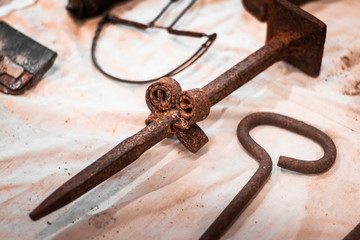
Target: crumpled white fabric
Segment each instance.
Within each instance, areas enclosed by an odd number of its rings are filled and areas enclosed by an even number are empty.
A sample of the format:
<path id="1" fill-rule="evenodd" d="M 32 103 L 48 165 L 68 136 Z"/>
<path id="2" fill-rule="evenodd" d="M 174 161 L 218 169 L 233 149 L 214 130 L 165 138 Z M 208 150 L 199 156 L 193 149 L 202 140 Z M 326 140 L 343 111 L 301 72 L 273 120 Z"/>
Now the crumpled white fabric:
<path id="1" fill-rule="evenodd" d="M 319 175 L 305 175 L 282 170 L 276 164 L 279 154 L 304 159 L 315 159 L 322 156 L 322 147 L 305 138 L 274 127 L 262 126 L 253 130 L 252 135 L 269 153 L 274 163 L 272 174 L 265 186 L 222 239 L 342 239 L 360 220 L 360 160 L 360 121 L 360 69 L 359 20 L 360 2 L 348 0 L 314 1 L 302 7 L 326 23 L 328 27 L 321 75 L 317 78 L 311 78 L 284 62 L 277 63 L 213 107 L 208 118 L 199 124 L 211 140 L 196 154 L 190 153 L 174 138 L 164 140 L 148 151 L 132 164 L 96 188 L 69 205 L 33 223 L 27 215 L 55 189 L 127 137 L 141 129 L 149 113 L 144 98 L 147 85 L 134 85 L 119 83 L 105 77 L 94 68 L 90 60 L 91 41 L 100 17 L 81 22 L 70 17 L 65 9 L 66 1 L 38 0 L 35 5 L 9 14 L 1 19 L 59 54 L 53 66 L 36 86 L 20 96 L 0 95 L 0 235 L 2 239 L 197 239 L 240 190 L 259 166 L 242 147 L 236 136 L 236 128 L 239 121 L 248 114 L 260 111 L 269 111 L 287 115 L 306 122 L 327 133 L 336 144 L 338 153 L 334 166 L 326 173 Z M 175 77 L 185 89 L 201 87 L 262 46 L 265 40 L 266 24 L 259 22 L 244 10 L 240 0 L 199 0 L 185 17 L 177 24 L 177 28 L 219 34 L 215 43 L 199 61 Z M 201 42 L 171 37 L 161 30 L 154 30 L 144 33 L 109 25 L 99 41 L 98 59 L 105 68 L 124 77 L 137 79 L 155 77 L 191 54 Z M 135 0 L 117 6 L 111 11 L 119 16 L 138 21 L 151 21 L 168 0 Z M 159 23 L 168 24 L 182 7 L 174 7 Z"/>
<path id="2" fill-rule="evenodd" d="M 10 12 L 17 10 L 19 10 L 29 6 L 35 3 L 37 1 L 35 0 L 4 0 L 0 1 L 0 17 L 2 17 L 9 13 Z"/>

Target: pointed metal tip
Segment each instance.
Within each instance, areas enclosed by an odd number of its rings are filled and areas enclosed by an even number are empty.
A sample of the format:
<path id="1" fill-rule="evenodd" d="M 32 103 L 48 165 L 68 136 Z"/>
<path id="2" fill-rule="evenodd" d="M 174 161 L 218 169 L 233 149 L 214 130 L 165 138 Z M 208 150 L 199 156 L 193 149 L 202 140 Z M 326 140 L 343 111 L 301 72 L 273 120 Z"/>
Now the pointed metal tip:
<path id="1" fill-rule="evenodd" d="M 47 198 L 29 214 L 29 217 L 34 221 L 36 221 L 49 214 L 55 211 L 61 207 L 56 206 L 59 204 L 55 201 L 51 203 L 53 204 L 49 204 L 49 198 Z"/>
<path id="2" fill-rule="evenodd" d="M 36 209 L 30 213 L 29 216 L 31 219 L 31 220 L 36 221 L 40 219 L 41 218 L 43 217 L 41 216 L 40 215 L 36 210 L 38 209 Z"/>
<path id="3" fill-rule="evenodd" d="M 49 214 L 53 212 L 54 211 L 50 209 L 52 208 L 46 207 L 49 205 L 44 204 L 44 202 L 41 204 L 32 211 L 29 215 L 29 218 L 30 216 L 31 220 L 36 221 Z"/>
<path id="4" fill-rule="evenodd" d="M 78 182 L 82 183 L 79 178 L 75 176 L 67 182 L 61 186 L 42 202 L 29 214 L 30 218 L 35 221 L 45 216 L 54 212 L 59 209 L 68 204 L 73 200 L 81 196 L 83 192 L 79 191 L 79 187 Z M 81 172 L 79 175 L 81 176 Z"/>
<path id="5" fill-rule="evenodd" d="M 77 183 L 78 179 L 76 176 L 72 179 L 71 179 L 67 182 L 61 186 L 49 196 L 34 209 L 29 215 L 31 219 L 35 221 L 61 208 L 69 203 L 73 200 L 80 196 L 81 195 L 76 195 L 74 194 L 78 191 L 78 187 Z"/>
<path id="6" fill-rule="evenodd" d="M 178 117 L 178 112 L 173 112 L 156 120 L 131 137 L 127 138 L 118 145 L 70 179 L 56 190 L 29 214 L 30 218 L 35 221 L 65 206 L 89 191 L 115 174 L 133 162 L 144 152 L 168 136 L 170 127 Z"/>

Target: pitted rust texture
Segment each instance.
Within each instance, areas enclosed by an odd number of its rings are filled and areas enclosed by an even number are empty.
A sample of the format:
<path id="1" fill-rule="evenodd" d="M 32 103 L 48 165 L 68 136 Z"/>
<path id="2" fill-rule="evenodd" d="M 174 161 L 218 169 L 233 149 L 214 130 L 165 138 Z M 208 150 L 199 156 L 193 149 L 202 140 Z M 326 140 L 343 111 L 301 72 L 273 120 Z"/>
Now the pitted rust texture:
<path id="1" fill-rule="evenodd" d="M 169 77 L 164 77 L 149 86 L 146 92 L 145 100 L 147 105 L 153 114 L 158 114 L 174 108 L 179 95 L 182 90 L 180 84 L 175 80 Z"/>
<path id="2" fill-rule="evenodd" d="M 266 41 L 269 42 L 276 38 L 281 39 L 285 42 L 288 41 L 288 48 L 283 59 L 288 63 L 296 67 L 305 73 L 312 77 L 317 77 L 320 72 L 321 65 L 326 34 L 326 26 L 324 23 L 307 12 L 290 3 L 285 0 L 278 0 L 269 2 L 268 15 L 268 19 L 267 21 L 268 25 Z M 280 8 L 282 10 L 279 15 Z"/>
<path id="3" fill-rule="evenodd" d="M 280 156 L 278 163 L 278 166 L 283 168 L 301 173 L 310 174 L 316 174 L 323 173 L 329 169 L 334 164 L 336 157 L 336 146 L 329 136 L 328 136 L 323 132 L 305 123 L 283 115 L 272 113 L 254 113 L 245 118 L 240 125 L 245 124 L 247 133 L 243 132 L 241 136 L 245 136 L 240 139 L 240 141 L 246 150 L 250 151 L 251 146 L 244 140 L 249 138 L 248 132 L 253 128 L 260 125 L 270 125 L 285 129 L 306 137 L 311 139 L 319 144 L 324 149 L 324 155 L 320 159 L 311 161 L 307 160 L 306 161 L 288 157 Z"/>
<path id="4" fill-rule="evenodd" d="M 197 122 L 205 119 L 210 111 L 210 104 L 206 94 L 200 89 L 194 89 L 186 91 L 181 91 L 181 87 L 177 81 L 169 77 L 165 77 L 150 85 L 146 92 L 146 102 L 151 112 L 145 123 L 148 124 L 156 119 L 166 112 L 175 109 L 178 111 L 180 116 L 172 127 L 173 132 L 184 146 L 190 151 L 195 153 L 204 145 L 208 142 L 208 138 L 206 135 L 196 123 Z"/>
<path id="5" fill-rule="evenodd" d="M 202 88 L 207 95 L 209 99 L 212 106 L 217 103 L 237 89 L 245 84 L 256 76 L 274 63 L 278 61 L 283 57 L 283 53 L 287 47 L 287 45 L 276 39 L 274 39 L 261 48 L 257 51 L 246 58 L 218 77 L 214 80 L 209 83 Z"/>
<path id="6" fill-rule="evenodd" d="M 202 88 L 206 92 L 212 106 L 246 83 L 277 61 L 284 60 L 311 76 L 316 78 L 320 71 L 326 32 L 326 25 L 322 22 L 313 16 L 285 0 L 273 0 L 268 4 L 267 38 L 266 45 L 255 52 L 223 74 Z"/>
<path id="7" fill-rule="evenodd" d="M 175 134 L 178 139 L 190 152 L 195 153 L 201 149 L 209 140 L 207 136 L 203 131 L 197 124 L 194 124 L 188 129 L 175 128 Z"/>
<path id="8" fill-rule="evenodd" d="M 248 11 L 253 15 L 259 20 L 262 21 L 266 21 L 267 17 L 267 11 L 268 7 L 267 2 L 266 0 L 242 0 L 242 2 L 247 11 Z M 296 5 L 300 5 L 313 0 L 290 0 L 288 1 Z"/>
<path id="9" fill-rule="evenodd" d="M 77 198 L 116 173 L 135 160 L 145 151 L 164 138 L 175 134 L 187 149 L 192 152 L 196 152 L 208 142 L 208 138 L 196 122 L 205 119 L 209 112 L 209 108 L 249 81 L 277 61 L 285 60 L 311 76 L 315 76 L 319 74 L 326 31 L 326 25 L 316 18 L 284 0 L 272 0 L 268 6 L 268 19 L 267 44 L 205 86 L 201 89 L 191 90 L 181 92 L 181 87 L 176 81 L 170 78 L 165 78 L 152 84 L 147 91 L 146 100 L 151 112 L 145 123 L 149 125 L 130 138 L 126 140 L 82 171 L 57 190 L 35 210 L 31 214 L 32 219 L 38 219 Z M 271 168 L 270 160 L 262 151 L 261 156 L 260 167 L 256 175 L 249 182 L 252 189 L 250 193 L 244 193 L 248 199 L 252 198 L 262 186 L 264 181 L 268 178 Z M 236 200 L 240 210 L 244 208 L 246 201 Z"/>
<path id="10" fill-rule="evenodd" d="M 207 96 L 202 89 L 193 89 L 186 91 L 181 91 L 181 87 L 179 83 L 175 80 L 169 77 L 165 77 L 154 83 L 149 86 L 146 92 L 146 101 L 147 105 L 151 111 L 151 115 L 149 117 L 145 122 L 148 123 L 155 118 L 163 113 L 171 109 L 176 108 L 178 109 L 182 118 L 175 126 L 175 127 L 183 129 L 188 129 L 194 124 L 199 121 L 204 120 L 208 115 L 210 111 L 210 104 Z"/>
<path id="11" fill-rule="evenodd" d="M 360 238 L 360 222 L 350 233 L 343 238 L 343 240 L 359 240 Z"/>
<path id="12" fill-rule="evenodd" d="M 316 161 L 305 161 L 281 156 L 279 160 L 278 166 L 302 173 L 322 173 L 328 170 L 334 163 L 336 156 L 336 147 L 332 140 L 323 132 L 313 127 L 302 122 L 289 117 L 273 113 L 262 112 L 249 115 L 240 122 L 237 129 L 237 136 L 242 145 L 259 163 L 259 168 L 238 194 L 234 198 L 230 203 L 205 232 L 200 239 L 219 239 L 246 208 L 262 187 L 270 175 L 272 168 L 272 162 L 268 152 L 255 142 L 249 134 L 250 130 L 260 125 L 271 125 L 286 129 L 309 138 L 320 144 L 324 150 L 324 156 L 320 159 Z"/>
<path id="13" fill-rule="evenodd" d="M 180 128 L 187 129 L 192 125 L 197 122 L 204 120 L 209 115 L 210 111 L 210 103 L 208 98 L 205 92 L 201 89 L 193 89 L 186 91 L 181 92 L 177 101 L 177 107 L 180 111 L 180 115 L 187 121 L 187 124 L 179 126 Z"/>
<path id="14" fill-rule="evenodd" d="M 66 205 L 98 185 L 119 171 L 119 169 L 123 169 L 139 157 L 147 150 L 165 138 L 172 134 L 171 127 L 178 118 L 180 116 L 176 110 L 172 110 L 165 113 L 134 135 L 126 139 L 107 153 L 72 178 L 55 191 L 34 210 L 30 214 L 31 220 L 37 220 L 50 213 Z"/>
<path id="15" fill-rule="evenodd" d="M 194 124 L 185 129 L 176 127 L 175 123 L 187 121 L 181 116 L 182 106 L 178 110 L 175 104 L 180 95 L 181 88 L 179 84 L 172 78 L 164 78 L 150 85 L 146 92 L 146 102 L 152 112 L 146 121 L 147 126 L 131 137 L 126 139 L 92 164 L 83 170 L 59 188 L 40 204 L 30 215 L 31 219 L 37 220 L 50 213 L 68 204 L 90 190 L 133 162 L 144 152 L 165 138 L 171 136 L 175 133 L 179 140 L 192 152 L 198 151 L 202 146 L 208 142 L 208 138 L 198 125 Z M 206 99 L 201 91 L 193 91 L 189 96 L 191 101 L 203 103 Z M 197 117 L 196 112 L 194 115 L 197 119 L 201 119 L 203 113 L 200 111 L 200 117 Z M 186 112 L 191 113 L 195 109 L 199 109 L 194 107 L 191 111 Z M 187 92 L 181 92 L 183 95 Z M 198 100 L 196 98 L 204 98 Z"/>
<path id="16" fill-rule="evenodd" d="M 246 208 L 252 199 L 254 198 L 270 176 L 272 168 L 272 161 L 268 153 L 251 138 L 248 133 L 249 129 L 247 128 L 248 126 L 243 120 L 238 126 L 237 131 L 237 135 L 239 140 L 243 145 L 244 148 L 248 150 L 251 155 L 258 161 L 259 165 L 258 169 L 255 173 L 246 184 L 243 188 L 234 198 L 229 204 L 210 226 L 200 238 L 201 240 L 214 239 L 219 239 L 223 235 L 236 219 Z"/>

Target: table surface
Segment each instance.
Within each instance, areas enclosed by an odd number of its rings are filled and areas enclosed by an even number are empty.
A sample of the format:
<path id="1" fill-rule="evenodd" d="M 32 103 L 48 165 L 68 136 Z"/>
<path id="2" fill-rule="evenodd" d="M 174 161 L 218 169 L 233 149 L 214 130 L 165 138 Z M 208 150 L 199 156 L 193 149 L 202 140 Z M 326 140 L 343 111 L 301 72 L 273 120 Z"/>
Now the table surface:
<path id="1" fill-rule="evenodd" d="M 35 222 L 27 216 L 35 207 L 58 187 L 120 142 L 142 128 L 149 113 L 144 96 L 148 84 L 136 85 L 120 83 L 107 78 L 95 69 L 90 59 L 91 42 L 100 17 L 84 21 L 73 20 L 64 9 L 67 1 L 39 0 L 32 5 L 11 12 L 2 17 L 10 25 L 59 53 L 53 66 L 36 86 L 20 96 L 0 94 L 0 235 L 3 239 L 196 239 L 201 235 L 254 173 L 258 166 L 256 161 L 243 149 L 236 136 L 236 127 L 241 119 L 252 112 L 269 111 L 287 115 L 315 126 L 330 136 L 336 144 L 338 153 L 335 164 L 328 172 L 318 175 L 306 175 L 280 169 L 276 165 L 279 154 L 304 159 L 317 159 L 323 154 L 320 146 L 308 139 L 275 127 L 259 126 L 250 133 L 268 151 L 273 160 L 273 172 L 264 187 L 222 239 L 342 239 L 360 220 L 360 146 L 360 43 L 360 0 L 321 0 L 308 3 L 302 7 L 327 24 L 327 35 L 320 77 L 312 78 L 284 62 L 277 63 L 213 107 L 208 118 L 199 124 L 211 140 L 196 154 L 189 152 L 174 137 L 164 140 L 148 151 L 132 164 L 71 204 Z M 217 40 L 198 62 L 174 77 L 186 89 L 201 87 L 262 46 L 265 40 L 266 26 L 244 10 L 240 0 L 199 0 L 176 26 L 176 28 L 218 34 Z M 116 26 L 108 26 L 99 40 L 98 58 L 106 70 L 123 77 L 138 79 L 156 77 L 185 59 L 201 44 L 201 40 L 169 36 L 162 29 L 142 32 Z M 142 22 L 149 22 L 168 0 L 132 0 L 111 10 L 117 16 Z M 167 25 L 188 1 L 182 1 L 158 22 Z"/>

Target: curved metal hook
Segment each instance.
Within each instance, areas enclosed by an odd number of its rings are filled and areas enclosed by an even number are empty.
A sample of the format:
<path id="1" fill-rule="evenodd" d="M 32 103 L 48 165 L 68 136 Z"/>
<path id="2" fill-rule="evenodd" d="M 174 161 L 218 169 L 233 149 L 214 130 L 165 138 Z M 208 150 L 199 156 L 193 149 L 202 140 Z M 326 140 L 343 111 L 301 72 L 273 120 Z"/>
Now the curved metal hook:
<path id="1" fill-rule="evenodd" d="M 336 146 L 329 136 L 328 136 L 323 132 L 305 123 L 283 115 L 266 112 L 260 112 L 258 113 L 250 114 L 241 121 L 239 127 L 241 130 L 239 139 L 245 149 L 251 153 L 251 146 L 248 146 L 247 141 L 254 142 L 249 135 L 249 131 L 253 128 L 260 125 L 270 125 L 279 127 L 309 138 L 318 143 L 323 148 L 324 152 L 323 157 L 317 160 L 310 161 L 306 161 L 284 156 L 280 156 L 277 166 L 300 173 L 311 174 L 322 173 L 326 171 L 334 164 L 336 156 Z M 252 154 L 253 157 L 258 158 L 261 156 Z M 262 148 L 258 144 L 255 149 Z"/>
<path id="2" fill-rule="evenodd" d="M 259 163 L 259 168 L 243 188 L 210 226 L 199 239 L 219 239 L 246 208 L 251 201 L 257 194 L 271 174 L 272 166 L 272 161 L 267 151 L 254 141 L 249 134 L 250 130 L 259 125 L 271 125 L 286 129 L 307 137 L 319 143 L 324 150 L 324 156 L 318 160 L 312 161 L 305 161 L 282 156 L 279 159 L 278 166 L 298 172 L 312 174 L 326 172 L 333 164 L 336 157 L 336 147 L 332 140 L 323 132 L 305 123 L 283 115 L 266 112 L 261 112 L 248 115 L 239 123 L 237 130 L 237 135 L 240 142 L 243 146 Z"/>

